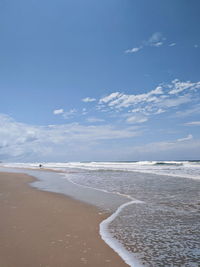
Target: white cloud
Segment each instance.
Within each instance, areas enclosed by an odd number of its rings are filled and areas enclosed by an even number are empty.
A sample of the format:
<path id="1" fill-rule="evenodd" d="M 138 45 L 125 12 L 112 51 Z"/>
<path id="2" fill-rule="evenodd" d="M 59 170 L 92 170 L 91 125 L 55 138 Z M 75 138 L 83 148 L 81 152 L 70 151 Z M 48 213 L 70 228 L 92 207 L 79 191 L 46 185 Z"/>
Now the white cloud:
<path id="1" fill-rule="evenodd" d="M 100 104 L 104 103 L 108 103 L 109 107 L 114 106 L 118 108 L 120 108 L 129 107 L 129 106 L 143 102 L 156 102 L 157 100 L 156 95 L 160 95 L 163 94 L 162 88 L 163 87 L 159 86 L 155 89 L 147 93 L 134 95 L 129 95 L 117 92 L 111 93 L 111 94 L 100 99 L 99 102 Z"/>
<path id="2" fill-rule="evenodd" d="M 154 43 L 153 46 L 158 47 L 162 46 L 163 44 L 163 42 L 156 42 L 158 43 Z"/>
<path id="3" fill-rule="evenodd" d="M 160 114 L 169 111 L 187 103 L 191 102 L 195 100 L 196 101 L 200 98 L 199 94 L 200 82 L 183 82 L 176 79 L 168 84 L 161 84 L 151 91 L 140 94 L 125 94 L 121 92 L 114 92 L 104 97 L 99 99 L 99 103 L 98 110 L 107 110 L 119 112 L 125 110 L 126 113 L 136 113 L 141 116 L 146 117 Z M 127 119 L 126 121 L 128 122 L 132 121 Z M 132 120 L 134 122 L 134 116 Z M 178 116 L 177 114 L 174 116 Z M 200 111 L 200 105 L 199 108 Z"/>
<path id="4" fill-rule="evenodd" d="M 17 122 L 8 116 L 0 113 L 0 160 L 11 159 L 15 159 L 23 161 L 34 160 L 38 161 L 45 160 L 58 160 L 62 155 L 62 160 L 72 160 L 72 155 L 76 155 L 76 159 L 80 156 L 80 151 L 82 148 L 83 155 L 85 150 L 93 150 L 95 145 L 102 142 L 103 140 L 131 138 L 141 133 L 135 128 L 131 127 L 119 128 L 109 125 L 86 126 L 76 123 L 58 125 L 40 126 L 35 126 Z"/>
<path id="5" fill-rule="evenodd" d="M 152 35 L 147 42 L 148 45 L 158 47 L 162 45 L 163 45 L 163 41 L 167 38 L 163 37 L 162 33 L 158 32 L 153 33 Z"/>
<path id="6" fill-rule="evenodd" d="M 72 109 L 68 111 L 64 111 L 64 109 L 56 109 L 58 110 L 54 110 L 53 113 L 56 115 L 63 115 L 61 116 L 65 119 L 69 119 L 73 117 L 74 117 L 74 116 L 77 112 L 77 110 L 76 109 Z M 82 113 L 85 113 L 86 115 L 86 110 L 84 109 L 83 108 Z"/>
<path id="7" fill-rule="evenodd" d="M 64 112 L 64 110 L 62 109 L 57 109 L 53 111 L 53 114 L 57 115 L 65 113 Z"/>
<path id="8" fill-rule="evenodd" d="M 154 114 L 161 114 L 165 112 L 165 110 L 160 108 L 156 111 L 155 112 Z"/>
<path id="9" fill-rule="evenodd" d="M 140 108 L 137 108 L 133 109 L 127 112 L 132 113 L 139 113 L 137 114 L 141 113 L 146 115 L 150 114 L 148 113 L 146 108 L 138 107 Z"/>
<path id="10" fill-rule="evenodd" d="M 193 138 L 192 134 L 190 134 L 186 137 L 177 139 L 178 142 L 182 142 L 187 141 L 193 139 Z"/>
<path id="11" fill-rule="evenodd" d="M 176 45 L 176 43 L 173 43 L 169 44 L 170 47 L 172 47 Z"/>
<path id="12" fill-rule="evenodd" d="M 127 95 L 122 93 L 116 92 L 109 95 L 105 97 L 100 99 L 99 103 L 110 103 L 108 104 L 110 107 L 114 106 L 118 108 L 124 108 L 143 102 L 156 102 L 157 100 L 156 95 L 158 95 L 162 94 L 162 92 L 161 87 L 157 87 L 157 88 L 147 93 L 134 95 Z"/>
<path id="13" fill-rule="evenodd" d="M 105 120 L 98 118 L 94 117 L 90 117 L 86 119 L 88 120 L 87 121 L 91 123 L 99 122 L 103 122 Z"/>
<path id="14" fill-rule="evenodd" d="M 140 46 L 125 50 L 125 53 L 135 53 L 141 50 L 142 48 L 143 50 L 145 46 L 159 47 L 163 45 L 165 40 L 167 39 L 161 34 L 163 33 L 157 32 L 156 32 L 152 34 L 148 40 L 142 42 L 142 44 Z"/>
<path id="15" fill-rule="evenodd" d="M 145 48 L 146 47 L 150 46 L 153 47 L 160 47 L 165 44 L 166 39 L 163 35 L 163 34 L 159 32 L 156 32 L 152 34 L 148 40 L 144 41 L 143 41 L 141 45 L 137 47 L 134 47 L 130 49 L 125 50 L 125 53 L 135 53 Z M 176 46 L 176 44 L 177 43 L 173 42 L 168 45 L 169 46 L 171 47 Z M 199 47 L 197 46 L 199 45 L 194 45 L 195 48 Z"/>
<path id="16" fill-rule="evenodd" d="M 84 115 L 88 114 L 88 112 L 86 108 L 83 108 L 81 112 L 82 115 Z"/>
<path id="17" fill-rule="evenodd" d="M 200 126 L 200 121 L 191 121 L 193 122 L 188 122 L 183 125 L 187 126 Z"/>
<path id="18" fill-rule="evenodd" d="M 187 158 L 198 158 L 200 155 L 200 140 L 195 140 L 191 134 L 183 138 L 173 141 L 156 142 L 144 145 L 133 146 L 131 145 L 124 146 L 120 141 L 114 142 L 117 144 L 111 148 L 108 144 L 104 145 L 104 140 L 118 140 L 122 139 L 133 138 L 141 134 L 140 128 L 131 126 L 121 128 L 120 126 L 116 127 L 106 124 L 85 126 L 77 123 L 71 123 L 59 125 L 37 126 L 18 122 L 6 115 L 0 113 L 0 160 L 15 161 L 58 161 L 87 160 L 110 160 L 115 159 L 119 155 L 124 159 L 150 159 L 155 158 L 172 159 L 171 157 L 179 159 L 186 155 Z"/>
<path id="19" fill-rule="evenodd" d="M 127 123 L 132 124 L 139 123 L 143 123 L 147 121 L 149 119 L 147 117 L 141 116 L 131 116 L 127 118 L 126 121 Z"/>
<path id="20" fill-rule="evenodd" d="M 159 106 L 167 108 L 179 106 L 179 105 L 187 103 L 191 101 L 191 97 L 188 95 L 184 96 L 179 96 L 178 98 L 172 99 L 167 99 L 161 100 Z"/>
<path id="21" fill-rule="evenodd" d="M 77 110 L 76 109 L 72 109 L 68 111 L 63 113 L 63 118 L 65 119 L 69 119 L 73 117 L 77 112 Z"/>
<path id="22" fill-rule="evenodd" d="M 118 92 L 113 92 L 115 93 L 111 93 L 111 94 L 100 99 L 99 102 L 100 104 L 105 103 L 107 103 L 114 99 L 115 99 L 121 96 L 122 95 L 124 95 Z"/>
<path id="23" fill-rule="evenodd" d="M 169 94 L 177 94 L 184 91 L 188 89 L 193 90 L 195 90 L 200 89 L 200 82 L 193 83 L 189 81 L 185 82 L 181 82 L 177 79 L 176 79 L 172 81 L 173 86 L 172 84 L 173 89 L 169 91 Z"/>
<path id="24" fill-rule="evenodd" d="M 163 90 L 164 89 L 160 86 L 157 86 L 154 90 L 150 91 L 150 93 L 151 95 L 155 94 L 156 95 L 160 95 L 164 93 Z"/>
<path id="25" fill-rule="evenodd" d="M 82 101 L 87 103 L 88 102 L 95 102 L 97 100 L 95 98 L 87 97 L 85 98 L 83 98 Z"/>
<path id="26" fill-rule="evenodd" d="M 135 48 L 125 50 L 125 53 L 135 53 L 141 50 L 142 48 L 142 46 L 138 47 L 133 47 Z"/>

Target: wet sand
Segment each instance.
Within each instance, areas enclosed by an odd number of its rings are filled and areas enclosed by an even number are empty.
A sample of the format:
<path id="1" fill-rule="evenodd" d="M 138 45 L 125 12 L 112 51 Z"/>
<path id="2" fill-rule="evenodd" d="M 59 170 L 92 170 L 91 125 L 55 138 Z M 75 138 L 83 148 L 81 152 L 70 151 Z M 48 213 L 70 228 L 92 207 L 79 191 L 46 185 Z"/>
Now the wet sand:
<path id="1" fill-rule="evenodd" d="M 115 252 L 101 240 L 99 233 L 99 225 L 102 220 L 106 218 L 106 214 L 100 214 L 100 211 L 94 207 L 59 194 L 41 191 L 29 186 L 28 183 L 34 181 L 34 178 L 24 174 L 4 173 L 0 171 L 0 267 L 78 267 L 82 266 L 101 267 L 123 267 L 127 266 Z"/>

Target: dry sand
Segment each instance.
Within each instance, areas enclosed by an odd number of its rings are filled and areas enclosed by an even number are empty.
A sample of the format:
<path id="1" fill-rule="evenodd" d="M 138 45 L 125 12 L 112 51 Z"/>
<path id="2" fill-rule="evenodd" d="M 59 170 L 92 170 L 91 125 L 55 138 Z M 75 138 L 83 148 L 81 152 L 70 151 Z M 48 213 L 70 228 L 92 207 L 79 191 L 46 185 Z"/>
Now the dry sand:
<path id="1" fill-rule="evenodd" d="M 33 181 L 34 178 L 24 174 L 4 173 L 0 173 L 0 267 L 78 267 L 82 266 L 101 267 L 124 267 L 128 266 L 121 259 L 110 247 L 106 245 L 99 235 L 99 225 L 106 215 L 99 214 L 99 210 L 94 207 L 59 194 L 40 191 L 30 187 L 27 183 Z"/>

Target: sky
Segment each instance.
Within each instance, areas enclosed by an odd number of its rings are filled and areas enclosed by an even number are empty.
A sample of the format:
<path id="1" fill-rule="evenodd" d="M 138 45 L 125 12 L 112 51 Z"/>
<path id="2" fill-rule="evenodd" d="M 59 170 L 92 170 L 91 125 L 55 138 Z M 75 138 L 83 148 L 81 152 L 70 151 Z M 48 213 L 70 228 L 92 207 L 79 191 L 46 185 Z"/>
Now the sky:
<path id="1" fill-rule="evenodd" d="M 44 162 L 53 161 L 57 162 L 76 161 L 126 161 L 149 160 L 191 160 L 200 159 L 200 14 L 200 0 L 83 0 L 40 0 L 0 0 L 0 161 L 21 162 Z"/>

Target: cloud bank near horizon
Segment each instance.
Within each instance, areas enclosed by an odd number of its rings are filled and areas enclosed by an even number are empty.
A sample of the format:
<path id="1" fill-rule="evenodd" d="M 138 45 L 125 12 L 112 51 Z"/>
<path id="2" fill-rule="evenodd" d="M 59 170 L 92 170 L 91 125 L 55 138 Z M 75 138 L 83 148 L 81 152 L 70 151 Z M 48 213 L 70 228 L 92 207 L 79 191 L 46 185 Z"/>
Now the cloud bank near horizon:
<path id="1" fill-rule="evenodd" d="M 191 152 L 194 156 L 194 151 L 198 156 L 198 151 L 200 151 L 200 140 L 195 140 L 191 134 L 173 141 L 167 141 L 150 143 L 142 145 L 134 145 L 130 146 L 120 141 L 133 140 L 144 133 L 140 127 L 131 126 L 121 129 L 122 128 L 111 125 L 86 126 L 76 123 L 57 125 L 39 126 L 22 123 L 16 121 L 12 118 L 4 114 L 0 114 L 0 160 L 21 162 L 34 161 L 54 161 L 109 160 L 125 160 L 129 159 L 136 160 L 157 158 L 162 156 L 166 156 L 170 153 L 181 153 L 185 150 L 190 151 L 187 155 L 189 156 Z M 112 143 L 111 146 L 107 143 Z"/>
<path id="2" fill-rule="evenodd" d="M 192 131 L 200 126 L 199 120 L 192 119 L 200 113 L 200 82 L 182 81 L 175 79 L 170 83 L 163 83 L 150 90 L 143 93 L 133 94 L 129 94 L 118 91 L 109 94 L 98 98 L 90 97 L 83 98 L 82 101 L 86 106 L 72 108 L 66 111 L 63 107 L 52 111 L 56 118 L 60 116 L 63 120 L 62 124 L 45 125 L 41 126 L 22 123 L 5 114 L 0 114 L 0 160 L 21 161 L 48 161 L 113 160 L 137 160 L 160 159 L 170 159 L 170 154 L 177 158 L 200 158 L 200 141 Z M 154 118 L 158 118 L 156 122 L 157 131 L 165 131 L 163 127 L 163 122 L 173 120 L 176 134 L 162 138 L 162 141 L 156 141 L 156 133 L 153 128 L 154 136 L 154 141 L 149 138 L 151 122 Z M 184 121 L 181 125 L 186 129 L 183 134 L 178 128 L 179 120 L 182 120 L 188 116 L 191 117 L 189 121 Z M 158 134 L 159 138 L 163 135 Z"/>

